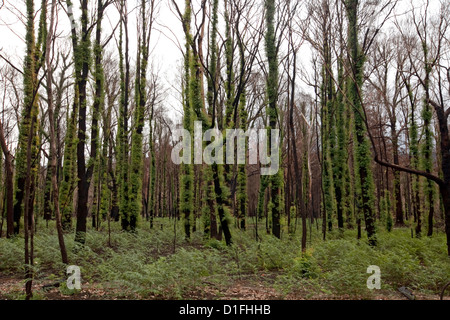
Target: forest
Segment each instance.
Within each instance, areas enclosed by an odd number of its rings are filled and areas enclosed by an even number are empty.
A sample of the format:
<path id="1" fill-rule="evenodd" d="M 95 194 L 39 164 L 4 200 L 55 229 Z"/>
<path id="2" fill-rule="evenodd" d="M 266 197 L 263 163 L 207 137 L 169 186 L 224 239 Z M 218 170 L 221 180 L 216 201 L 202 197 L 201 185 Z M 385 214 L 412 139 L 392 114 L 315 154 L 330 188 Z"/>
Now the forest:
<path id="1" fill-rule="evenodd" d="M 42 0 L 0 0 L 0 300 L 172 300 L 181 299 L 206 300 L 361 300 L 439 300 L 450 296 L 450 8 L 446 0 Z"/>

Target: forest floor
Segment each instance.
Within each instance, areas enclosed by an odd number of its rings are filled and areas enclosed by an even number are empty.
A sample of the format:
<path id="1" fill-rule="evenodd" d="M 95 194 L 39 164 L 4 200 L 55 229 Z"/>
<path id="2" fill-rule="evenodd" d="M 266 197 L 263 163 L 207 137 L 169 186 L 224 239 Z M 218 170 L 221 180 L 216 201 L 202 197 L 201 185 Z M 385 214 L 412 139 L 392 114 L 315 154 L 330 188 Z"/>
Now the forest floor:
<path id="1" fill-rule="evenodd" d="M 216 300 L 218 299 L 227 301 L 238 300 L 293 300 L 297 301 L 306 300 L 358 300 L 358 296 L 320 294 L 312 295 L 305 292 L 298 292 L 285 295 L 272 287 L 272 284 L 265 279 L 261 279 L 256 277 L 250 279 L 232 280 L 229 285 L 220 287 L 214 284 L 186 292 L 185 299 L 190 300 Z M 119 292 L 114 293 L 105 291 L 99 284 L 88 284 L 82 288 L 81 292 L 75 293 L 65 294 L 57 287 L 42 289 L 49 282 L 44 280 L 35 280 L 33 283 L 33 292 L 38 292 L 39 299 L 54 300 L 115 300 Z M 24 283 L 23 279 L 7 277 L 0 277 L 0 300 L 8 300 L 23 293 Z M 370 299 L 373 300 L 409 300 L 399 292 L 380 291 Z M 440 300 L 439 295 L 433 295 L 415 294 L 416 300 Z M 147 296 L 145 300 L 160 300 L 165 298 L 159 296 Z M 448 296 L 443 300 L 450 300 Z M 368 299 L 364 297 L 361 299 Z"/>
<path id="2" fill-rule="evenodd" d="M 177 223 L 177 235 L 173 231 L 173 221 L 159 221 L 153 230 L 143 226 L 134 234 L 122 233 L 119 225 L 113 224 L 110 238 L 104 225 L 98 231 L 88 230 L 86 245 L 81 248 L 75 245 L 72 234 L 65 235 L 70 264 L 79 266 L 81 271 L 81 291 L 69 290 L 66 284 L 66 267 L 61 261 L 56 234 L 52 226 L 38 225 L 35 241 L 33 299 L 56 300 L 164 300 L 172 299 L 208 300 L 408 300 L 397 289 L 404 286 L 413 292 L 417 300 L 437 300 L 444 285 L 450 281 L 450 260 L 446 254 L 445 236 L 438 232 L 431 238 L 411 239 L 409 228 L 397 229 L 390 233 L 380 230 L 378 248 L 370 248 L 364 239 L 355 240 L 356 230 L 333 231 L 328 234 L 328 241 L 323 241 L 319 230 L 312 228 L 312 235 L 308 237 L 308 251 L 302 255 L 300 248 L 300 231 L 289 237 L 286 233 L 280 241 L 265 233 L 264 229 L 259 230 L 261 241 L 255 241 L 254 229 L 245 232 L 233 229 L 234 246 L 226 247 L 222 241 L 203 239 L 202 232 L 196 232 L 188 243 L 182 236 L 182 222 Z M 24 299 L 23 259 L 23 237 L 12 239 L 0 239 L 0 300 Z M 367 266 L 378 265 L 381 271 L 381 290 L 368 290 L 367 285 Z M 450 300 L 450 288 L 445 295 Z"/>

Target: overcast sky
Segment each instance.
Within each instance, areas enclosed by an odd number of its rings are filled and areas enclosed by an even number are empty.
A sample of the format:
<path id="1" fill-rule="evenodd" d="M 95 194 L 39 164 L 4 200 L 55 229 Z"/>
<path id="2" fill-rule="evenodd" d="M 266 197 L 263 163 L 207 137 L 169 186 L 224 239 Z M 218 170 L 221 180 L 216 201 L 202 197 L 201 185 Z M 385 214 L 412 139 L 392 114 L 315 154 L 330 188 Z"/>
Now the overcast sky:
<path id="1" fill-rule="evenodd" d="M 165 86 L 171 89 L 165 103 L 175 121 L 181 119 L 181 106 L 177 98 L 180 83 L 178 70 L 181 63 L 182 53 L 178 46 L 183 47 L 184 37 L 181 23 L 171 4 L 171 0 L 158 0 L 158 14 L 152 35 L 151 52 L 154 69 L 159 71 L 161 77 L 165 82 Z M 3 5 L 0 11 L 0 53 L 7 56 L 20 70 L 25 52 L 25 45 L 24 41 L 25 29 L 24 20 L 25 0 L 0 0 Z M 129 21 L 130 45 L 132 65 L 134 65 L 137 36 L 136 23 L 140 0 L 126 0 L 130 12 Z M 59 7 L 57 31 L 61 34 L 59 42 L 69 44 L 66 50 L 71 50 L 70 43 L 70 23 L 66 13 Z M 119 20 L 118 10 L 112 4 L 107 10 L 105 19 L 103 23 L 104 33 L 104 39 L 108 36 Z M 302 49 L 299 64 L 306 67 L 310 64 L 311 49 L 305 44 Z M 415 4 L 422 1 L 411 0 L 401 0 L 397 7 L 397 14 L 411 7 L 411 1 Z M 77 22 L 80 15 L 79 0 L 74 0 L 74 11 Z M 113 39 L 109 45 L 110 50 L 117 52 L 116 43 Z M 438 7 L 440 0 L 431 0 L 431 7 Z M 182 11 L 183 9 L 184 1 L 177 0 Z M 35 0 L 36 10 L 42 1 Z M 35 27 L 38 23 L 39 15 L 37 13 Z M 97 1 L 90 1 L 93 8 Z M 0 67 L 6 62 L 0 59 Z"/>
<path id="2" fill-rule="evenodd" d="M 161 77 L 165 82 L 165 86 L 170 87 L 178 82 L 176 76 L 177 65 L 181 63 L 182 53 L 178 47 L 177 42 L 182 42 L 184 37 L 181 23 L 169 6 L 169 0 L 159 0 L 158 15 L 152 32 L 151 47 L 151 59 L 152 67 L 159 72 Z M 24 23 L 25 1 L 18 1 L 6 0 L 0 10 L 0 54 L 7 56 L 20 70 L 25 53 L 25 27 Z M 137 41 L 137 16 L 139 10 L 135 8 L 141 2 L 128 0 L 127 4 L 130 12 L 129 19 L 130 58 L 134 64 Z M 59 6 L 57 30 L 60 35 L 59 44 L 65 43 L 70 45 L 70 22 L 66 13 Z M 103 39 L 107 38 L 119 20 L 119 14 L 115 6 L 111 5 L 107 10 L 103 24 Z M 181 108 L 178 103 L 176 90 L 169 90 L 169 95 L 166 104 L 172 117 L 178 120 L 181 116 Z M 77 21 L 80 16 L 79 1 L 74 0 L 74 14 Z M 108 45 L 109 49 L 117 52 L 116 42 L 113 38 Z M 38 13 L 35 20 L 36 34 L 39 17 Z M 36 10 L 40 4 L 40 1 L 35 1 Z M 95 5 L 97 1 L 91 1 L 91 6 Z M 0 67 L 5 63 L 1 58 Z M 71 46 L 66 49 L 71 50 Z"/>

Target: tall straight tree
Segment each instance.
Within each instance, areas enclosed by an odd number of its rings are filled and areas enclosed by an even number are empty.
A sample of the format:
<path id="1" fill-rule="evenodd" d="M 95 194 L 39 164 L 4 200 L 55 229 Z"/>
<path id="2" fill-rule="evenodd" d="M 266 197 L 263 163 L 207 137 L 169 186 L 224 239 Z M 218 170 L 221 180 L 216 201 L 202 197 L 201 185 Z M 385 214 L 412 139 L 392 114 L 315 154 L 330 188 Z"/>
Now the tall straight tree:
<path id="1" fill-rule="evenodd" d="M 366 58 L 359 42 L 358 14 L 360 5 L 359 0 L 346 0 L 346 6 L 348 21 L 348 38 L 349 52 L 351 72 L 347 85 L 348 102 L 352 105 L 354 119 L 355 153 L 355 174 L 358 180 L 359 205 L 361 206 L 364 217 L 368 239 L 371 246 L 376 246 L 377 242 L 373 208 L 374 208 L 374 186 L 371 165 L 371 156 L 370 144 L 366 135 L 367 131 L 365 124 L 365 115 L 362 103 L 362 89 L 364 73 L 364 65 Z"/>
<path id="2" fill-rule="evenodd" d="M 294 115 L 296 91 L 297 65 L 297 57 L 299 49 L 294 40 L 293 33 L 293 15 L 297 7 L 296 3 L 293 8 L 289 10 L 290 17 L 288 26 L 289 30 L 289 44 L 292 55 L 292 75 L 289 74 L 290 91 L 289 94 L 289 118 L 288 122 L 290 139 L 288 141 L 289 148 L 292 149 L 292 153 L 294 160 L 294 167 L 296 183 L 295 184 L 295 199 L 294 203 L 295 213 L 300 207 L 302 220 L 302 235 L 301 246 L 303 254 L 306 250 L 307 230 L 306 222 L 307 212 L 307 204 L 304 195 L 304 191 L 307 190 L 307 186 L 304 182 L 304 177 L 307 177 L 308 158 L 308 149 L 306 146 L 304 149 L 303 159 L 304 163 L 302 168 L 299 167 L 301 166 L 297 149 L 297 142 L 294 121 Z M 303 137 L 307 137 L 305 124 L 303 120 L 301 126 Z"/>
<path id="3" fill-rule="evenodd" d="M 2 149 L 5 159 L 4 158 L 5 173 L 6 199 L 5 197 L 6 203 L 6 210 L 7 226 L 6 237 L 11 238 L 14 233 L 14 208 L 13 204 L 14 194 L 14 183 L 13 156 L 10 151 L 5 138 L 3 125 L 0 119 L 0 145 Z"/>
<path id="4" fill-rule="evenodd" d="M 54 34 L 54 30 L 56 9 L 56 0 L 52 0 L 50 18 L 50 24 L 46 41 L 46 54 L 45 52 L 47 71 L 47 95 L 49 127 L 50 145 L 50 164 L 49 168 L 51 171 L 51 183 L 53 191 L 53 206 L 55 213 L 57 233 L 58 233 L 58 240 L 60 248 L 62 260 L 63 264 L 68 264 L 68 257 L 63 235 L 63 231 L 60 208 L 59 195 L 59 189 L 57 175 L 57 144 L 55 130 L 55 120 L 53 104 L 53 67 L 51 61 L 51 51 Z"/>
<path id="5" fill-rule="evenodd" d="M 87 91 L 88 79 L 91 63 L 91 45 L 89 24 L 88 0 L 81 0 L 81 28 L 79 33 L 73 13 L 73 3 L 69 0 L 67 2 L 69 19 L 71 20 L 72 45 L 75 70 L 75 99 L 74 103 L 77 104 L 78 116 L 78 130 L 77 136 L 78 140 L 77 147 L 77 174 L 78 182 L 77 213 L 76 234 L 75 239 L 77 243 L 85 244 L 86 225 L 87 221 L 88 209 L 89 177 L 87 176 L 85 150 L 87 137 Z"/>
<path id="6" fill-rule="evenodd" d="M 278 68 L 278 49 L 276 44 L 275 23 L 275 15 L 276 11 L 275 0 L 265 0 L 266 16 L 266 36 L 265 40 L 266 48 L 266 53 L 268 61 L 267 96 L 268 106 L 267 111 L 269 118 L 269 131 L 268 138 L 270 142 L 268 150 L 271 150 L 271 135 L 274 133 L 271 131 L 277 129 L 278 119 L 279 113 L 277 104 L 278 102 L 278 79 L 279 75 Z M 282 171 L 280 169 L 277 173 L 270 177 L 270 181 L 269 188 L 271 197 L 269 205 L 272 215 L 272 232 L 275 237 L 281 238 L 281 224 L 280 226 L 283 179 Z"/>
<path id="7" fill-rule="evenodd" d="M 35 188 L 39 159 L 39 143 L 38 94 L 39 83 L 37 75 L 43 63 L 47 34 L 46 17 L 47 13 L 46 6 L 46 1 L 42 1 L 38 38 L 35 38 L 34 21 L 35 12 L 34 7 L 34 1 L 28 0 L 26 3 L 27 14 L 26 35 L 26 52 L 24 67 L 24 106 L 22 115 L 23 117 L 19 132 L 19 142 L 17 162 L 18 176 L 16 188 L 16 193 L 15 214 L 18 213 L 18 217 L 15 215 L 16 230 L 19 231 L 20 216 L 22 211 L 24 212 L 24 231 L 25 245 L 24 249 L 25 257 L 25 281 L 26 300 L 32 299 L 32 290 L 33 270 L 31 266 L 34 264 L 34 226 L 35 228 L 34 211 Z"/>
<path id="8" fill-rule="evenodd" d="M 416 100 L 413 92 L 411 87 L 410 80 L 405 74 L 403 77 L 404 86 L 407 92 L 409 102 L 411 106 L 410 122 L 409 127 L 410 150 L 411 166 L 412 168 L 417 169 L 419 168 L 420 160 L 419 147 L 418 130 L 418 126 L 416 118 Z M 416 237 L 421 238 L 422 228 L 421 206 L 420 195 L 420 176 L 415 174 L 412 178 L 412 211 L 416 224 L 415 229 Z"/>
<path id="9" fill-rule="evenodd" d="M 236 199 L 237 215 L 240 220 L 240 227 L 242 230 L 246 230 L 246 219 L 248 208 L 247 178 L 247 168 L 246 164 L 238 164 L 237 172 L 237 190 Z M 244 87 L 240 96 L 238 112 L 239 111 L 238 119 L 238 123 L 236 123 L 236 127 L 246 133 L 248 125 L 247 126 L 248 114 L 246 108 L 246 91 Z M 240 57 L 241 71 L 245 66 L 245 61 L 244 46 L 241 40 L 239 40 L 239 47 Z"/>
<path id="10" fill-rule="evenodd" d="M 322 129 L 321 140 L 322 144 L 323 192 L 324 197 L 323 202 L 324 215 L 326 215 L 328 231 L 332 231 L 334 214 L 336 210 L 335 200 L 337 200 L 335 196 L 335 190 L 336 166 L 333 166 L 335 159 L 334 155 L 335 125 L 335 115 L 336 95 L 335 86 L 333 81 L 334 77 L 333 73 L 332 62 L 331 31 L 330 5 L 328 1 L 324 0 L 322 3 L 322 8 L 324 12 L 323 17 L 323 24 L 321 25 L 323 37 L 323 45 L 321 49 L 323 62 L 322 71 L 322 82 L 320 95 L 321 97 L 321 109 Z M 343 228 L 342 221 L 342 212 L 338 211 L 339 228 Z"/>
<path id="11" fill-rule="evenodd" d="M 24 209 L 25 193 L 24 189 L 28 174 L 31 174 L 30 181 L 30 188 L 34 189 L 38 163 L 39 143 L 38 128 L 39 124 L 38 117 L 39 113 L 38 100 L 38 81 L 37 74 L 40 68 L 40 58 L 41 54 L 36 42 L 34 23 L 34 17 L 35 13 L 33 0 L 26 0 L 27 15 L 26 34 L 26 54 L 24 62 L 23 74 L 24 80 L 24 99 L 21 117 L 21 122 L 19 126 L 19 140 L 16 157 L 15 176 L 15 184 L 14 191 L 15 195 L 14 204 L 14 233 L 18 235 L 20 227 L 20 220 Z M 31 171 L 27 173 L 26 160 L 28 147 L 28 142 L 31 138 Z M 34 201 L 28 204 L 33 212 Z M 30 190 L 30 195 L 34 194 L 33 190 Z M 32 132 L 34 136 L 30 136 Z"/>
<path id="12" fill-rule="evenodd" d="M 97 16 L 95 38 L 93 50 L 94 56 L 94 78 L 95 82 L 94 91 L 94 100 L 92 110 L 91 139 L 91 160 L 88 165 L 87 172 L 89 183 L 95 171 L 99 171 L 95 173 L 97 182 L 96 189 L 98 188 L 98 181 L 101 181 L 101 174 L 102 169 L 101 165 L 101 155 L 99 151 L 100 147 L 100 128 L 99 123 L 101 114 L 104 108 L 105 100 L 105 90 L 104 86 L 105 78 L 103 66 L 103 46 L 101 42 L 102 40 L 102 22 L 105 10 L 111 2 L 109 1 L 97 0 Z M 98 218 L 99 210 L 93 209 L 92 218 L 93 227 L 96 227 L 96 213 Z M 94 191 L 94 197 L 96 196 Z"/>
<path id="13" fill-rule="evenodd" d="M 136 89 L 135 98 L 136 104 L 134 122 L 134 126 L 132 136 L 131 163 L 131 181 L 130 204 L 128 216 L 129 221 L 127 222 L 131 231 L 135 231 L 137 224 L 137 220 L 142 209 L 142 190 L 143 142 L 144 115 L 147 97 L 146 90 L 147 81 L 146 77 L 149 53 L 147 35 L 147 24 L 146 20 L 147 16 L 145 0 L 141 1 L 141 16 L 142 32 L 138 41 L 139 46 L 137 63 L 136 80 Z"/>
<path id="14" fill-rule="evenodd" d="M 69 18 L 71 19 L 72 27 L 72 41 L 75 71 L 75 102 L 78 106 L 78 110 L 77 175 L 78 180 L 77 217 L 76 232 L 75 241 L 84 245 L 87 224 L 89 189 L 90 183 L 93 175 L 99 147 L 99 141 L 98 136 L 99 130 L 98 123 L 103 94 L 103 71 L 101 67 L 101 51 L 97 45 L 96 49 L 95 72 L 94 76 L 96 84 L 94 104 L 92 108 L 93 115 L 91 129 L 91 140 L 90 161 L 86 163 L 85 151 L 87 140 L 87 118 L 88 102 L 87 91 L 90 69 L 92 63 L 91 32 L 91 26 L 89 26 L 89 0 L 81 0 L 81 29 L 79 34 L 73 14 L 73 5 L 71 1 L 67 1 Z M 97 20 L 93 26 L 97 25 L 97 30 L 96 41 L 99 42 L 101 37 L 101 23 L 105 7 L 108 5 L 108 1 L 98 0 L 97 5 Z"/>
<path id="15" fill-rule="evenodd" d="M 429 61 L 429 50 L 427 42 L 427 31 L 425 31 L 422 41 L 422 45 L 424 60 L 424 66 L 425 74 L 423 82 L 424 92 L 425 90 L 424 104 L 421 115 L 424 122 L 423 125 L 423 130 L 424 142 L 421 149 L 422 157 L 422 169 L 428 173 L 432 173 L 434 165 L 433 164 L 433 135 L 431 122 L 433 117 L 433 111 L 429 101 L 430 101 L 430 80 L 433 67 L 433 61 Z M 433 180 L 427 179 L 423 185 L 423 191 L 425 198 L 425 207 L 424 212 L 428 212 L 428 229 L 427 236 L 431 237 L 433 233 L 434 207 L 435 191 L 434 193 L 435 186 Z"/>
<path id="16" fill-rule="evenodd" d="M 151 107 L 149 125 L 150 129 L 149 140 L 149 171 L 148 169 L 149 175 L 148 191 L 147 202 L 147 212 L 150 219 L 150 224 L 151 228 L 153 227 L 154 207 L 155 191 L 154 193 L 155 188 L 156 178 L 156 156 L 154 139 L 153 130 L 153 122 L 152 124 L 154 113 L 154 106 L 152 103 Z"/>
<path id="17" fill-rule="evenodd" d="M 185 0 L 185 11 L 182 17 L 183 26 L 186 37 L 185 51 L 184 56 L 184 72 L 183 95 L 183 128 L 193 134 L 193 124 L 194 116 L 191 103 L 190 94 L 191 70 L 190 72 L 191 58 L 192 60 L 191 41 L 191 5 L 190 0 Z M 184 220 L 185 239 L 190 239 L 191 235 L 191 219 L 193 208 L 194 171 L 192 164 L 184 163 L 181 168 L 180 189 L 180 210 Z M 192 141 L 188 144 L 191 145 Z"/>
<path id="18" fill-rule="evenodd" d="M 218 27 L 218 10 L 219 0 L 212 0 L 212 15 L 210 31 L 210 42 L 209 46 L 210 54 L 210 58 L 208 64 L 208 75 L 207 79 L 208 87 L 207 97 L 208 109 L 208 113 L 214 118 L 219 116 L 216 111 L 218 88 L 218 74 L 217 70 L 218 58 L 218 47 L 217 43 Z M 216 216 L 215 193 L 213 181 L 213 175 L 212 168 L 209 167 L 204 170 L 202 179 L 205 198 L 204 214 L 205 230 L 205 236 L 209 236 L 212 238 L 219 238 L 218 236 Z M 228 81 L 232 76 L 232 64 L 229 63 L 232 53 L 230 33 L 228 6 L 225 4 L 226 35 L 225 51 L 227 62 L 226 66 L 227 74 L 227 83 L 226 87 L 227 105 L 229 105 L 230 89 L 230 82 Z M 230 175 L 229 170 L 230 166 L 225 165 L 225 178 L 228 183 Z M 219 123 L 219 129 L 222 129 L 222 124 Z"/>
<path id="19" fill-rule="evenodd" d="M 344 53 L 345 53 L 343 20 L 345 19 L 345 15 L 343 11 L 342 3 L 336 4 L 336 21 L 339 25 L 338 40 L 339 44 L 337 62 L 337 86 L 335 108 L 335 121 L 336 145 L 335 158 L 333 163 L 334 175 L 334 184 L 336 200 L 336 206 L 338 222 L 338 228 L 343 229 L 345 219 L 349 225 L 351 220 L 350 207 L 350 192 L 348 156 L 348 129 L 346 125 L 345 81 L 345 77 L 344 73 L 345 67 L 345 61 Z"/>
<path id="20" fill-rule="evenodd" d="M 66 120 L 67 126 L 66 135 L 64 139 L 64 155 L 60 193 L 61 212 L 63 229 L 67 232 L 72 229 L 72 217 L 74 209 L 73 202 L 73 193 L 76 183 L 76 135 L 78 111 L 78 104 L 75 100 L 72 105 L 72 110 L 67 112 L 67 116 Z"/>
<path id="21" fill-rule="evenodd" d="M 130 203 L 129 184 L 129 142 L 128 138 L 129 134 L 128 118 L 129 108 L 130 67 L 129 56 L 128 16 L 127 6 L 125 1 L 121 0 L 119 4 L 120 18 L 119 47 L 120 90 L 119 113 L 117 140 L 117 169 L 119 200 L 119 207 L 122 229 L 129 230 L 129 220 L 128 216 Z M 125 48 L 123 42 L 125 37 Z"/>
<path id="22" fill-rule="evenodd" d="M 348 154 L 348 149 L 347 129 L 345 125 L 345 116 L 346 114 L 344 96 L 344 78 L 343 55 L 342 53 L 338 60 L 338 85 L 340 89 L 337 91 L 336 104 L 336 130 L 337 146 L 335 163 L 334 168 L 334 177 L 337 213 L 338 221 L 338 228 L 342 229 L 344 226 L 344 220 L 350 221 L 350 214 L 349 179 L 349 169 L 347 160 Z"/>

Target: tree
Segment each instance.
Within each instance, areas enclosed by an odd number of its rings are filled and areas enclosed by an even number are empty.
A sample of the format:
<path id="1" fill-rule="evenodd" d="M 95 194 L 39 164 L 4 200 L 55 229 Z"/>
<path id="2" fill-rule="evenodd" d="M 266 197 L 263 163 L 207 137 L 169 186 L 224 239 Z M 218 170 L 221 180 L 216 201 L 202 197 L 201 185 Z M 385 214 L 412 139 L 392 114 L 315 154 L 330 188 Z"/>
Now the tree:
<path id="1" fill-rule="evenodd" d="M 63 235 L 63 229 L 61 217 L 59 197 L 59 190 L 57 174 L 57 143 L 54 124 L 55 120 L 53 104 L 53 67 L 51 61 L 51 50 L 54 34 L 55 15 L 56 7 L 56 0 L 52 0 L 51 5 L 50 24 L 46 40 L 46 50 L 45 57 L 46 55 L 47 78 L 47 104 L 49 124 L 50 140 L 50 153 L 51 157 L 49 169 L 51 170 L 51 183 L 53 191 L 53 206 L 56 218 L 56 225 L 58 236 L 58 238 L 61 254 L 63 264 L 68 264 L 68 260 L 66 248 Z"/>
<path id="2" fill-rule="evenodd" d="M 424 143 L 421 150 L 422 156 L 422 169 L 428 173 L 432 172 L 434 166 L 432 157 L 433 149 L 433 134 L 431 124 L 433 114 L 430 102 L 430 80 L 434 62 L 429 60 L 429 52 L 427 34 L 427 21 L 425 21 L 424 34 L 422 35 L 420 30 L 417 30 L 419 36 L 422 43 L 424 69 L 425 73 L 424 77 L 422 81 L 423 88 L 425 92 L 424 103 L 421 116 L 424 122 L 423 127 Z M 433 232 L 434 204 L 435 193 L 434 190 L 434 182 L 428 179 L 423 186 L 423 192 L 425 196 L 427 208 L 423 211 L 428 211 L 428 236 L 432 236 Z M 417 29 L 419 28 L 416 24 Z"/>
<path id="3" fill-rule="evenodd" d="M 182 21 L 186 39 L 184 58 L 183 111 L 183 125 L 184 129 L 189 131 L 192 136 L 193 130 L 193 118 L 194 116 L 192 108 L 191 91 L 190 87 L 191 79 L 191 70 L 190 68 L 192 56 L 190 39 L 191 9 L 191 5 L 189 0 L 186 0 L 185 5 L 185 11 L 183 16 L 180 11 L 179 13 Z M 184 219 L 184 226 L 186 239 L 190 239 L 191 231 L 191 216 L 193 209 L 193 183 L 194 181 L 192 164 L 182 164 L 180 183 L 180 211 Z M 192 142 L 188 145 L 192 145 Z"/>
<path id="4" fill-rule="evenodd" d="M 289 44 L 292 55 L 293 62 L 292 71 L 292 76 L 289 75 L 290 88 L 289 105 L 289 129 L 290 141 L 287 142 L 290 149 L 292 148 L 292 152 L 294 160 L 294 165 L 295 177 L 297 182 L 295 185 L 295 200 L 294 213 L 301 209 L 302 225 L 302 237 L 301 246 L 303 254 L 306 250 L 307 232 L 306 218 L 307 214 L 306 210 L 307 206 L 303 193 L 307 186 L 306 185 L 303 178 L 307 170 L 308 162 L 307 157 L 307 148 L 305 148 L 305 152 L 302 160 L 304 166 L 300 169 L 299 155 L 298 155 L 295 129 L 294 122 L 294 114 L 296 90 L 297 66 L 297 56 L 299 48 L 296 44 L 293 37 L 292 15 L 296 10 L 298 4 L 294 4 L 294 7 L 289 9 L 290 16 L 288 28 L 289 32 Z M 302 120 L 302 134 L 306 136 L 305 128 L 306 126 Z"/>
<path id="5" fill-rule="evenodd" d="M 105 10 L 110 3 L 109 1 L 98 0 L 97 5 L 97 16 L 95 38 L 93 50 L 94 56 L 94 69 L 95 87 L 94 100 L 92 110 L 91 139 L 91 160 L 87 170 L 87 174 L 90 181 L 95 171 L 99 171 L 96 176 L 97 182 L 94 189 L 97 189 L 102 169 L 101 164 L 101 155 L 99 151 L 101 145 L 100 142 L 100 127 L 99 123 L 101 114 L 105 104 L 105 95 L 104 84 L 105 78 L 103 66 L 103 46 L 101 42 L 102 38 L 102 22 Z M 95 208 L 93 212 L 92 222 L 94 227 L 96 227 Z M 99 213 L 97 209 L 97 211 L 97 216 Z"/>
<path id="6" fill-rule="evenodd" d="M 62 219 L 62 224 L 64 231 L 69 232 L 72 228 L 72 216 L 74 211 L 73 198 L 73 194 L 76 184 L 76 135 L 78 111 L 78 104 L 74 101 L 72 105 L 72 111 L 67 110 L 66 122 L 67 124 L 66 134 L 64 140 L 64 157 L 62 171 L 62 178 L 60 191 L 59 195 L 60 199 Z M 61 75 L 59 86 L 59 92 L 57 98 L 56 104 L 61 106 L 63 98 L 62 96 L 63 88 L 65 85 L 65 79 L 63 75 Z M 70 66 L 66 62 L 67 57 L 63 58 L 63 73 L 65 73 Z"/>
<path id="7" fill-rule="evenodd" d="M 123 0 L 119 2 L 120 21 L 119 44 L 119 59 L 120 81 L 120 92 L 118 128 L 117 137 L 117 152 L 116 152 L 118 184 L 119 194 L 119 207 L 122 229 L 129 230 L 129 219 L 128 215 L 130 207 L 129 182 L 129 138 L 128 140 L 129 130 L 128 122 L 129 104 L 130 76 L 129 45 L 128 26 L 128 10 L 125 2 Z M 123 39 L 125 36 L 125 49 L 123 46 Z"/>
<path id="8" fill-rule="evenodd" d="M 32 196 L 35 184 L 37 165 L 37 161 L 33 161 L 38 158 L 39 142 L 38 129 L 39 123 L 38 118 L 39 114 L 38 101 L 38 89 L 39 87 L 37 74 L 41 66 L 40 56 L 41 56 L 40 48 L 37 47 L 34 25 L 34 1 L 30 0 L 26 1 L 27 13 L 26 42 L 27 52 L 24 61 L 23 73 L 24 79 L 24 100 L 22 112 L 21 123 L 19 129 L 19 143 L 16 158 L 15 188 L 14 211 L 14 233 L 18 235 L 20 227 L 20 221 L 25 204 L 25 192 L 24 188 L 28 173 L 32 175 L 30 178 L 30 194 Z M 31 166 L 29 173 L 26 167 L 27 147 L 29 139 L 32 139 L 31 149 Z M 29 204 L 31 212 L 33 209 L 33 200 Z M 31 132 L 35 135 L 30 137 Z M 34 126 L 32 131 L 31 126 Z"/>
<path id="9" fill-rule="evenodd" d="M 411 106 L 410 124 L 409 129 L 410 149 L 411 167 L 414 169 L 419 169 L 419 152 L 418 131 L 418 127 L 416 117 L 416 99 L 412 90 L 410 76 L 402 75 L 404 86 L 406 90 L 409 102 Z M 416 234 L 416 237 L 420 238 L 422 230 L 421 205 L 419 188 L 420 184 L 420 176 L 415 174 L 412 178 L 412 189 L 413 197 L 412 201 L 413 205 L 413 213 L 416 224 L 415 230 Z"/>
<path id="10" fill-rule="evenodd" d="M 348 80 L 347 88 L 348 92 L 348 99 L 352 105 L 354 118 L 354 132 L 356 145 L 355 148 L 355 159 L 356 165 L 355 170 L 355 174 L 358 180 L 359 203 L 362 209 L 366 226 L 367 235 L 371 246 L 375 246 L 377 243 L 374 216 L 373 210 L 374 204 L 373 179 L 371 169 L 371 156 L 370 145 L 366 135 L 367 131 L 364 118 L 365 116 L 362 102 L 363 68 L 366 57 L 364 52 L 361 48 L 358 38 L 358 18 L 359 0 L 347 0 L 346 5 L 349 27 L 349 57 L 351 69 L 351 74 Z"/>
<path id="11" fill-rule="evenodd" d="M 85 149 L 87 137 L 87 87 L 88 79 L 91 63 L 91 43 L 89 25 L 88 0 L 82 0 L 81 5 L 81 29 L 79 33 L 73 14 L 73 3 L 69 0 L 67 3 L 69 18 L 72 24 L 72 44 L 74 64 L 75 90 L 74 109 L 78 110 L 77 151 L 76 149 L 78 188 L 76 233 L 75 240 L 81 244 L 85 244 L 86 223 L 88 212 L 88 200 L 89 182 L 90 178 L 86 166 Z"/>
<path id="12" fill-rule="evenodd" d="M 145 1 L 143 0 L 141 4 L 142 30 L 142 38 L 138 39 L 139 45 L 136 78 L 136 105 L 133 131 L 132 136 L 131 163 L 131 182 L 130 205 L 128 216 L 129 220 L 128 222 L 130 230 L 135 231 L 138 217 L 142 209 L 142 184 L 143 148 L 143 139 L 144 117 L 146 102 L 147 98 L 146 89 L 147 82 L 146 77 L 149 54 L 149 44 L 151 29 L 151 23 L 149 33 L 147 38 L 147 29 L 146 14 L 147 16 Z"/>
<path id="13" fill-rule="evenodd" d="M 269 143 L 268 150 L 272 150 L 271 141 L 272 130 L 277 129 L 279 111 L 277 106 L 278 98 L 278 51 L 276 43 L 276 39 L 274 22 L 276 6 L 274 0 L 265 0 L 266 16 L 266 36 L 265 40 L 266 46 L 266 53 L 268 61 L 267 95 L 268 106 L 267 111 L 269 118 L 269 130 L 268 137 Z M 283 175 L 281 169 L 277 173 L 270 177 L 269 191 L 271 196 L 270 202 L 268 206 L 271 208 L 272 220 L 272 232 L 277 238 L 281 238 L 281 227 L 280 223 L 281 213 L 281 202 L 283 182 L 282 179 Z"/>
<path id="14" fill-rule="evenodd" d="M 37 74 L 42 64 L 42 60 L 43 55 L 41 49 L 45 48 L 46 30 L 46 2 L 42 1 L 39 35 L 36 43 L 34 28 L 34 1 L 30 0 L 26 1 L 27 15 L 26 42 L 27 53 L 25 57 L 24 70 L 24 90 L 25 94 L 24 99 L 23 121 L 20 128 L 19 147 L 19 154 L 16 160 L 17 176 L 15 212 L 15 224 L 16 231 L 18 234 L 22 207 L 24 212 L 25 268 L 25 278 L 26 300 L 32 299 L 32 287 L 33 271 L 31 267 L 34 263 L 34 204 L 36 175 L 39 150 L 39 137 L 37 134 L 39 125 L 38 112 L 38 92 L 39 84 Z"/>
<path id="15" fill-rule="evenodd" d="M 6 234 L 7 238 L 13 237 L 14 232 L 14 208 L 13 204 L 14 194 L 14 188 L 13 157 L 10 151 L 5 138 L 3 125 L 0 119 L 0 143 L 3 153 L 5 157 L 4 162 L 5 170 L 6 200 L 7 229 Z"/>
<path id="16" fill-rule="evenodd" d="M 332 61 L 331 30 L 330 7 L 328 1 L 323 1 L 322 5 L 324 22 L 321 26 L 323 45 L 321 52 L 323 61 L 321 90 L 320 94 L 322 131 L 321 133 L 322 153 L 323 183 L 324 193 L 323 206 L 328 225 L 328 231 L 332 231 L 334 213 L 336 212 L 336 201 L 340 194 L 335 194 L 335 180 L 336 172 L 333 168 L 335 157 L 335 142 L 336 136 L 335 129 L 336 125 L 335 121 L 336 107 L 336 92 L 333 80 Z M 338 210 L 338 221 L 339 229 L 343 227 L 342 211 Z"/>

